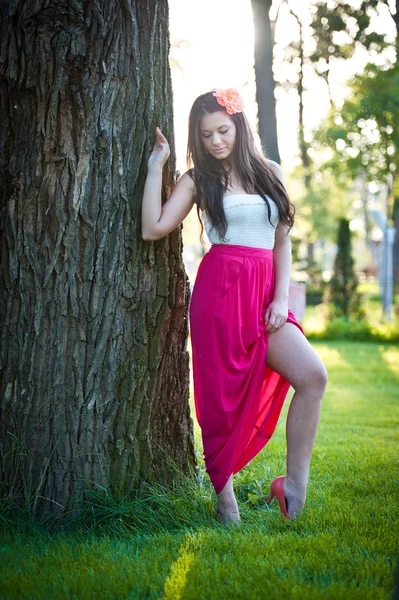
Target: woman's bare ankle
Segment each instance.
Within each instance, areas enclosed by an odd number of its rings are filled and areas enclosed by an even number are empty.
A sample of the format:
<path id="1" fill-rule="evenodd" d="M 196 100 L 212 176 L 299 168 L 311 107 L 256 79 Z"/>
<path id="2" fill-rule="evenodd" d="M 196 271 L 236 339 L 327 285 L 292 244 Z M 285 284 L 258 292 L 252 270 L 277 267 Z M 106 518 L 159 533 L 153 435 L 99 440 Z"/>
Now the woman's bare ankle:
<path id="1" fill-rule="evenodd" d="M 219 500 L 216 509 L 216 514 L 219 521 L 224 524 L 237 523 L 241 521 L 238 505 L 234 497 L 234 502 L 231 501 L 231 498 L 228 502 L 226 499 L 222 500 Z"/>
<path id="2" fill-rule="evenodd" d="M 238 506 L 233 487 L 233 479 L 231 475 L 226 485 L 223 489 L 217 496 L 218 499 L 217 506 L 218 511 L 224 516 L 232 515 L 233 518 L 239 518 L 239 511 Z"/>
<path id="3" fill-rule="evenodd" d="M 288 475 L 286 475 L 284 479 L 284 493 L 287 498 L 294 498 L 298 500 L 303 504 L 304 504 L 306 500 L 307 482 L 303 481 L 294 480 L 293 478 Z"/>
<path id="4" fill-rule="evenodd" d="M 238 512 L 238 504 L 235 498 L 236 497 L 232 498 L 224 498 L 222 499 L 218 498 L 217 506 L 224 512 L 229 511 L 234 511 Z"/>

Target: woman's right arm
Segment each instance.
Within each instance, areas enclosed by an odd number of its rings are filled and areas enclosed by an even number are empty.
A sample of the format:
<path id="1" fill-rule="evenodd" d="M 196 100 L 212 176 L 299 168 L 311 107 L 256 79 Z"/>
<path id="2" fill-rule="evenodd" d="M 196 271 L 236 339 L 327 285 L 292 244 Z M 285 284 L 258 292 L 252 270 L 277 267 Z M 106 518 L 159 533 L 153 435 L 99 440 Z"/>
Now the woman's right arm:
<path id="1" fill-rule="evenodd" d="M 142 204 L 142 238 L 147 241 L 154 241 L 166 236 L 172 231 L 178 227 L 190 211 L 194 203 L 194 182 L 187 172 L 179 179 L 166 203 L 162 205 L 161 199 L 162 179 L 162 171 L 170 152 L 167 140 L 157 127 L 156 134 L 156 142 L 148 162 L 147 178 L 145 183 Z"/>

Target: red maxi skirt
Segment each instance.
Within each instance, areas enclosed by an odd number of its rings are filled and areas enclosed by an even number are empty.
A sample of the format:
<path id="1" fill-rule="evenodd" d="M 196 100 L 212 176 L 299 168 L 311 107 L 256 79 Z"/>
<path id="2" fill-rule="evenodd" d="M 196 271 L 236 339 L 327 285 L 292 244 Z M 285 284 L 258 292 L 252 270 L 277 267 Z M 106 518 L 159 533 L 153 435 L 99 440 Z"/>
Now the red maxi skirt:
<path id="1" fill-rule="evenodd" d="M 265 331 L 264 314 L 274 295 L 274 275 L 273 250 L 236 245 L 213 244 L 201 261 L 192 293 L 189 311 L 195 406 L 197 418 L 201 429 L 206 470 L 217 494 L 223 489 L 231 474 L 236 473 L 258 454 L 270 439 L 276 427 L 290 384 L 286 379 L 268 367 L 266 363 L 269 333 Z M 287 321 L 294 324 L 305 333 L 290 309 Z"/>

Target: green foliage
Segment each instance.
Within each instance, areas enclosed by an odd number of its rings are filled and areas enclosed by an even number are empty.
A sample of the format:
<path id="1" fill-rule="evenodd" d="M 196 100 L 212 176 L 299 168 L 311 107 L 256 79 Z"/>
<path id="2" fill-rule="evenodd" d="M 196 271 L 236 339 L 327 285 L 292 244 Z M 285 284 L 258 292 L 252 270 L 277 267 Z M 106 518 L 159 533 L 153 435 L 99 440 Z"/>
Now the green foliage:
<path id="1" fill-rule="evenodd" d="M 322 303 L 323 299 L 326 289 L 326 283 L 322 286 L 312 286 L 306 285 L 306 304 L 309 306 L 314 306 Z"/>
<path id="2" fill-rule="evenodd" d="M 347 182 L 338 182 L 331 171 L 320 169 L 313 169 L 312 174 L 312 186 L 305 191 L 302 201 L 300 203 L 300 210 L 301 214 L 310 224 L 309 240 L 314 241 L 317 239 L 323 239 L 335 242 L 337 231 L 337 223 L 339 218 L 346 216 L 351 204 L 351 196 Z"/>
<path id="3" fill-rule="evenodd" d="M 308 276 L 308 283 L 313 286 L 322 286 L 322 270 L 317 261 L 308 257 L 304 262 L 303 268 Z"/>
<path id="4" fill-rule="evenodd" d="M 329 381 L 322 407 L 321 419 L 312 460 L 307 500 L 303 517 L 293 524 L 282 520 L 275 500 L 269 509 L 265 504 L 272 478 L 285 472 L 285 440 L 284 421 L 288 408 L 287 402 L 275 434 L 266 447 L 236 478 L 242 519 L 242 527 L 226 527 L 217 523 L 212 512 L 215 502 L 202 466 L 203 481 L 195 485 L 182 481 L 179 490 L 153 489 L 145 505 L 128 498 L 94 502 L 87 505 L 86 521 L 74 533 L 61 529 L 51 534 L 28 522 L 23 529 L 20 518 L 5 517 L 1 524 L 0 598 L 64 599 L 68 598 L 201 599 L 299 600 L 305 597 L 310 600 L 388 600 L 392 595 L 393 579 L 397 563 L 397 533 L 399 525 L 399 507 L 397 501 L 397 428 L 399 424 L 397 389 L 399 378 L 399 349 L 378 344 L 331 342 L 327 344 L 316 343 L 314 347 L 328 368 Z"/>
<path id="5" fill-rule="evenodd" d="M 372 17 L 379 14 L 381 6 L 384 2 L 377 0 L 369 0 L 361 2 L 359 6 L 337 0 L 328 1 L 330 2 L 320 1 L 313 6 L 313 16 L 311 26 L 313 37 L 316 43 L 316 48 L 309 58 L 316 64 L 317 70 L 322 76 L 327 70 L 331 58 L 340 59 L 347 59 L 352 57 L 356 49 L 360 46 L 366 49 L 381 52 L 387 45 L 384 35 L 370 30 L 370 25 Z M 337 33 L 342 34 L 337 37 Z"/>
<path id="6" fill-rule="evenodd" d="M 361 319 L 354 318 L 334 317 L 330 308 L 325 303 L 313 307 L 308 300 L 303 325 L 307 338 L 311 340 L 346 340 L 372 342 L 399 343 L 399 313 L 392 323 L 387 323 L 382 320 L 382 311 L 381 296 L 379 289 L 378 282 L 365 282 L 358 285 L 358 290 L 364 296 L 366 317 Z"/>
<path id="7" fill-rule="evenodd" d="M 399 171 L 399 129 L 397 125 L 399 114 L 399 62 L 382 67 L 371 64 L 367 65 L 363 74 L 355 76 L 350 86 L 351 94 L 340 110 L 332 109 L 325 125 L 315 132 L 314 149 L 319 152 L 322 146 L 329 147 L 333 153 L 332 159 L 326 162 L 325 166 L 353 180 L 360 175 L 365 175 L 368 181 L 386 183 L 390 174 Z"/>
<path id="8" fill-rule="evenodd" d="M 34 507 L 36 495 L 33 491 L 24 497 L 24 504 L 16 500 L 15 490 L 7 486 L 7 495 L 1 481 L 0 483 L 0 524 L 15 523 L 17 528 L 21 527 L 21 532 L 33 529 L 45 533 L 52 533 L 61 529 L 67 531 L 89 530 L 99 534 L 105 529 L 109 532 L 132 533 L 139 535 L 147 535 L 153 533 L 176 531 L 186 528 L 188 524 L 199 525 L 211 517 L 209 510 L 212 491 L 210 483 L 202 486 L 197 478 L 185 475 L 170 457 L 166 457 L 170 467 L 176 471 L 173 485 L 166 487 L 160 484 L 143 484 L 141 489 L 124 495 L 116 489 L 111 488 L 105 489 L 97 484 L 91 489 L 86 489 L 81 504 L 72 511 L 61 514 L 49 511 L 37 516 Z M 197 449 L 197 459 L 202 462 L 198 447 Z M 205 475 L 203 471 L 199 476 L 203 480 Z"/>
<path id="9" fill-rule="evenodd" d="M 295 232 L 292 237 L 293 249 L 293 266 L 296 271 L 305 271 L 308 278 L 308 283 L 312 286 L 323 286 L 322 272 L 323 270 L 318 262 L 309 257 L 301 260 L 298 255 L 299 246 L 302 240 L 306 239 L 308 243 L 313 243 L 318 240 L 325 244 L 335 243 L 339 218 L 347 215 L 354 197 L 350 192 L 350 184 L 346 181 L 337 181 L 335 174 L 330 170 L 322 168 L 311 168 L 312 187 L 307 189 L 303 186 L 304 172 L 303 167 L 298 167 L 292 175 L 292 192 L 291 196 L 297 210 Z"/>
<path id="10" fill-rule="evenodd" d="M 372 325 L 368 320 L 364 319 L 338 317 L 327 320 L 324 329 L 317 331 L 306 331 L 307 338 L 311 340 L 346 340 L 366 342 L 374 342 L 395 343 L 399 343 L 399 327 L 392 325 Z"/>
<path id="11" fill-rule="evenodd" d="M 332 318 L 342 316 L 345 318 L 352 316 L 359 319 L 364 318 L 365 312 L 362 301 L 362 297 L 357 291 L 358 282 L 354 269 L 354 261 L 352 256 L 351 241 L 351 233 L 348 219 L 341 218 L 339 222 L 338 238 L 337 242 L 338 248 L 337 254 L 334 263 L 334 268 L 333 275 L 329 284 L 326 300 L 330 308 L 330 313 Z"/>

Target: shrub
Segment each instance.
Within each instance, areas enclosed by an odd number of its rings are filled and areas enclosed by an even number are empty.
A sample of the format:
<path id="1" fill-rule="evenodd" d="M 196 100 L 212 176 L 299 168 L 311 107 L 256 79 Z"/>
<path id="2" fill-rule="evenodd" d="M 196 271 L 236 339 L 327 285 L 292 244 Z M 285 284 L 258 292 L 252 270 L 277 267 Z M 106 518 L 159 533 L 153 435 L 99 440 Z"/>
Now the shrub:
<path id="1" fill-rule="evenodd" d="M 310 306 L 320 305 L 323 301 L 323 296 L 325 292 L 325 287 L 306 286 L 306 304 Z"/>
<path id="2" fill-rule="evenodd" d="M 306 332 L 308 339 L 329 340 L 344 340 L 395 343 L 399 342 L 399 327 L 391 325 L 386 325 L 376 326 L 372 325 L 365 319 L 358 320 L 352 317 L 347 318 L 343 317 L 336 317 L 327 321 L 324 329 L 320 331 Z"/>
<path id="3" fill-rule="evenodd" d="M 338 250 L 334 264 L 334 271 L 325 299 L 330 308 L 329 318 L 332 319 L 342 316 L 347 318 L 352 317 L 363 320 L 366 316 L 364 305 L 363 297 L 357 290 L 358 283 L 354 268 L 354 261 L 351 254 L 351 233 L 348 219 L 341 218 L 339 222 L 338 238 L 337 242 L 338 246 Z"/>

